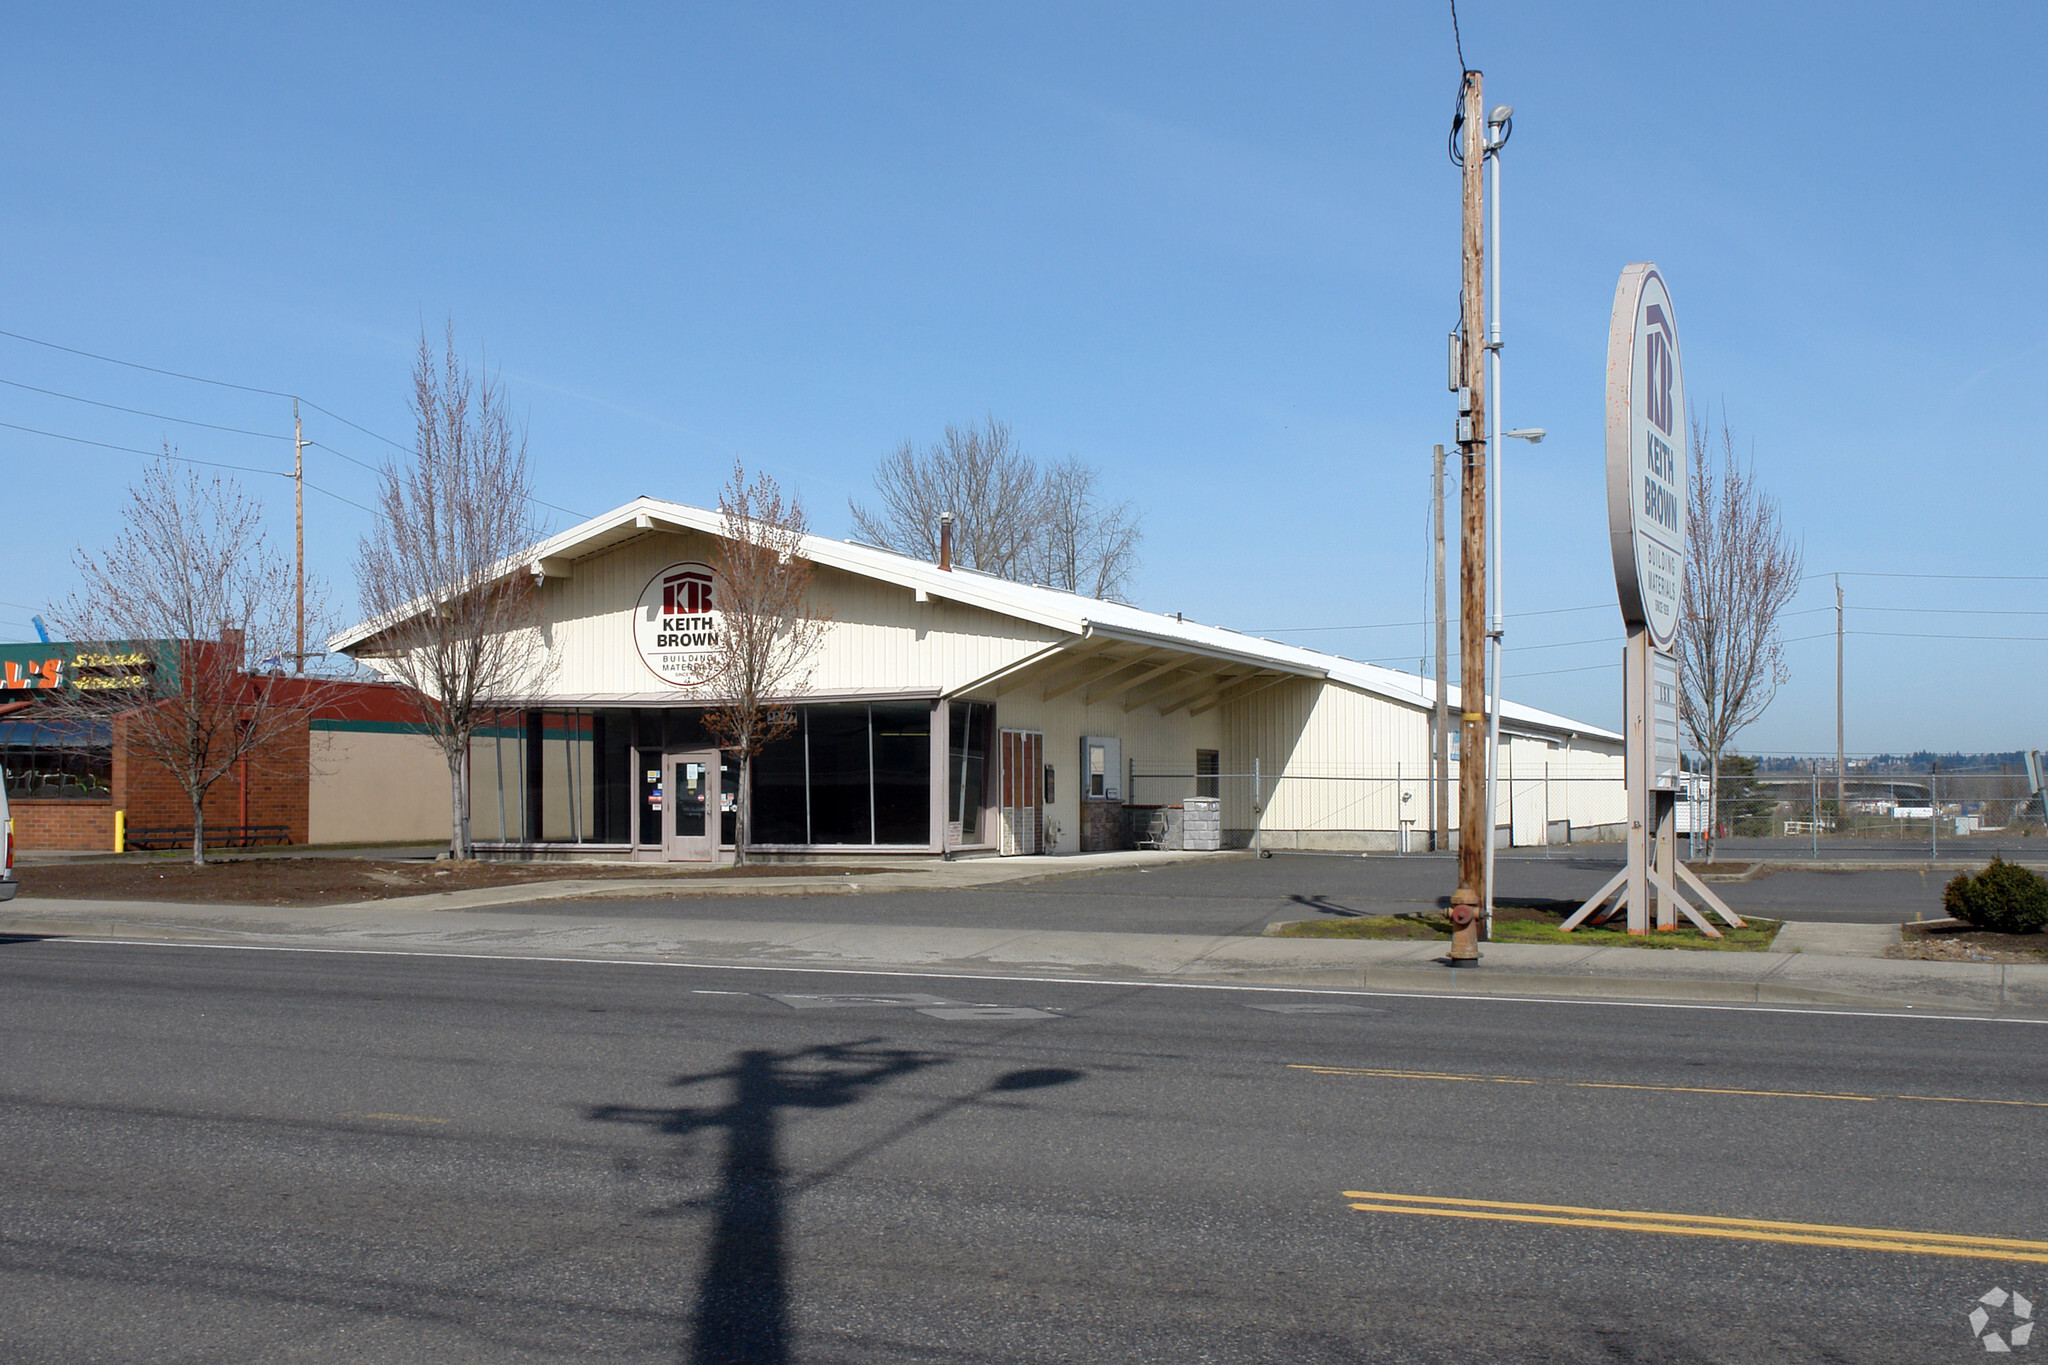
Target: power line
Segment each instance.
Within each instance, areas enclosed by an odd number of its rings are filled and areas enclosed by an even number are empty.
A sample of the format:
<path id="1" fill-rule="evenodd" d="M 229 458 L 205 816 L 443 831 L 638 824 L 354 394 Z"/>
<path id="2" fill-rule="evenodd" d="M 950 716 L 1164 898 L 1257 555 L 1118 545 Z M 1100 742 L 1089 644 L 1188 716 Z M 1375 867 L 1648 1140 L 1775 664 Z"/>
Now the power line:
<path id="1" fill-rule="evenodd" d="M 2048 636 L 2010 636 L 1986 635 L 1943 634 L 1859 630 L 1845 632 L 1850 636 L 1943 640 L 1999 641 L 2004 642 L 2048 642 Z"/>
<path id="2" fill-rule="evenodd" d="M 383 470 L 379 467 L 320 442 L 310 440 L 304 443 L 309 447 L 317 448 L 336 455 L 340 458 L 372 472 L 381 474 Z"/>
<path id="3" fill-rule="evenodd" d="M 1 329 L 0 336 L 97 361 L 159 375 L 253 394 L 294 400 L 308 408 L 403 453 L 413 453 L 412 448 L 350 420 L 298 394 L 194 375 L 117 358 Z M 588 520 L 588 514 L 554 504 L 529 494 L 527 500 L 569 516 Z M 322 444 L 323 449 L 368 468 L 377 468 Z M 156 417 L 160 420 L 183 421 L 188 420 L 154 414 L 143 413 L 139 410 L 120 408 L 118 410 Z M 186 463 L 205 464 L 219 464 L 214 462 L 187 459 Z M 49 390 L 36 390 L 67 398 L 74 397 Z M 243 466 L 217 465 L 224 468 L 247 469 Z M 240 432 L 244 434 L 266 436 L 270 433 Z M 213 427 L 225 431 L 241 431 L 235 428 Z M 191 425 L 210 426 L 214 425 L 192 421 Z M 59 435 L 57 439 L 84 440 Z M 87 399 L 75 399 L 81 402 L 95 402 Z M 117 407 L 110 404 L 95 404 L 106 407 Z M 112 449 L 128 449 L 123 447 L 108 446 Z M 272 471 L 249 470 L 247 472 L 268 472 Z M 87 444 L 105 444 L 97 442 L 83 442 Z M 26 389 L 34 386 L 16 385 Z M 54 433 L 37 433 L 47 435 L 58 435 Z M 273 439 L 291 439 L 286 436 Z"/>
<path id="4" fill-rule="evenodd" d="M 1577 667 L 1529 672 L 1516 672 L 1508 676 L 1517 680 L 1529 678 L 1617 668 L 1621 666 L 1620 659 L 1611 662 Z"/>
<path id="5" fill-rule="evenodd" d="M 288 473 L 235 464 L 193 458 L 171 453 L 168 449 L 155 451 L 129 447 L 37 429 L 12 423 L 0 422 L 0 427 L 60 440 L 153 458 L 163 457 L 177 462 L 287 478 L 292 476 Z"/>
<path id="6" fill-rule="evenodd" d="M 309 489 L 376 516 L 375 510 L 360 503 L 307 481 L 303 485 Z"/>
<path id="7" fill-rule="evenodd" d="M 1290 633 L 1319 633 L 1348 631 L 1411 628 L 1435 624 L 1430 620 L 1419 621 L 1285 628 L 1256 628 L 1243 633 L 1258 635 Z M 1599 603 L 1579 607 L 1508 613 L 1507 619 L 1516 620 L 1615 608 L 1613 603 Z"/>
<path id="8" fill-rule="evenodd" d="M 309 408 L 401 451 L 408 451 L 407 447 L 335 413 L 297 394 L 194 375 L 117 358 L 1 329 L 0 336 L 98 361 L 167 377 L 260 395 L 297 400 Z"/>
<path id="9" fill-rule="evenodd" d="M 2017 616 L 2048 616 L 2048 611 L 2039 610 L 2009 609 L 1926 608 L 1914 607 L 1862 606 L 1848 605 L 1845 610 L 1855 611 L 1927 614 L 1955 614 Z M 1832 608 L 1822 608 L 1819 610 L 1832 610 Z"/>
<path id="10" fill-rule="evenodd" d="M 1935 574 L 1874 571 L 1839 571 L 1841 577 L 1866 577 L 1950 581 L 2001 581 L 2048 582 L 2048 575 L 2003 575 Z M 1805 575 L 1801 581 L 1833 577 L 1834 571 Z"/>
<path id="11" fill-rule="evenodd" d="M 238 428 L 136 409 L 26 384 L 16 381 L 0 378 L 0 384 L 105 409 L 224 432 L 284 441 L 292 440 L 289 436 Z"/>

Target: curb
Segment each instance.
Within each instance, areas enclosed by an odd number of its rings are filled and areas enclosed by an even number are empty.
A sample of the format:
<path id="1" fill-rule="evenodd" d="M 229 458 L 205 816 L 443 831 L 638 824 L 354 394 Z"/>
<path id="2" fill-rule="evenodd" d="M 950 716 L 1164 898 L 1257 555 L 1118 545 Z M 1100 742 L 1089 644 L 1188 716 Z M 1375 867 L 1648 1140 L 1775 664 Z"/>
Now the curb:
<path id="1" fill-rule="evenodd" d="M 1453 970 L 1435 958 L 1266 966 L 1226 957 L 1238 942 L 1218 943 L 1173 965 L 1150 968 L 1129 962 L 1055 960 L 1034 957 L 1031 947 L 1017 943 L 1014 957 L 979 956 L 901 961 L 791 946 L 738 956 L 685 943 L 667 947 L 522 946 L 483 940 L 409 943 L 130 921 L 100 916 L 70 920 L 25 917 L 0 921 L 0 937 L 31 938 L 330 952 L 679 965 L 867 975 L 950 976 L 1385 993 L 1403 995 L 1705 1006 L 1818 1008 L 2048 1023 L 2048 970 L 2027 967 L 2017 974 L 2009 964 L 1936 964 L 1892 962 L 1873 970 L 1868 959 L 1824 957 L 1816 954 L 1740 954 L 1744 958 L 1774 959 L 1762 976 L 1747 979 L 1551 969 L 1538 966 Z M 1579 960 L 1584 963 L 1641 950 L 1610 949 Z M 1242 944 L 1271 944 L 1273 939 L 1246 938 Z"/>

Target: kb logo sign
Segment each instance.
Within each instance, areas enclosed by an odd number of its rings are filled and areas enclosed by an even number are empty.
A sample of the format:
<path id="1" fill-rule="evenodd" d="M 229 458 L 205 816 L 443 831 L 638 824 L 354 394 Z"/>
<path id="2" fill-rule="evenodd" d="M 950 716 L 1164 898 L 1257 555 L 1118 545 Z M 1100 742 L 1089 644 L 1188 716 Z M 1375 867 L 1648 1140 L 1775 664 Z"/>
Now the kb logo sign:
<path id="1" fill-rule="evenodd" d="M 717 646 L 722 621 L 715 607 L 715 583 L 712 569 L 701 561 L 669 565 L 647 583 L 636 606 L 633 625 L 637 649 L 649 669 L 666 682 L 684 686 L 700 680 L 702 657 Z"/>

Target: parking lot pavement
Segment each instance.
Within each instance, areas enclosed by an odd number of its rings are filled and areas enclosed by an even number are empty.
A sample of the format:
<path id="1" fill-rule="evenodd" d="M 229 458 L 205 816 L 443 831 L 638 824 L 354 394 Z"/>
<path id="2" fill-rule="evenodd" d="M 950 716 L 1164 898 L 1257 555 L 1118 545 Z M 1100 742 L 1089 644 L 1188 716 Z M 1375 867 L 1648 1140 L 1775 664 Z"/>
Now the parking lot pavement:
<path id="1" fill-rule="evenodd" d="M 1262 860 L 1239 858 L 1120 870 L 1030 883 L 925 891 L 878 891 L 832 897 L 824 910 L 815 897 L 781 895 L 541 901 L 501 909 L 551 915 L 802 922 L 824 919 L 852 925 L 938 925 L 1159 933 L 1257 934 L 1274 921 L 1405 913 L 1444 905 L 1455 884 L 1455 864 L 1448 856 L 1372 857 L 1283 854 Z M 1880 924 L 1939 917 L 1942 875 L 1909 868 L 1854 871 L 1776 871 L 1750 881 L 1717 883 L 1715 889 L 1737 912 L 1804 920 Z M 1619 865 L 1610 858 L 1515 856 L 1497 860 L 1498 897 L 1510 900 L 1577 901 L 1597 889 Z"/>

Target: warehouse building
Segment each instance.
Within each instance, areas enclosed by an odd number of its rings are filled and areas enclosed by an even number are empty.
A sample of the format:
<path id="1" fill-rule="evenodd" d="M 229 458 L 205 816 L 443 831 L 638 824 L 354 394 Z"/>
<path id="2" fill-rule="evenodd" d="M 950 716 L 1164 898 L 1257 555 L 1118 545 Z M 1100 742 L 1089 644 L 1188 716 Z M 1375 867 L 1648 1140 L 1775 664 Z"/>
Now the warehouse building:
<path id="1" fill-rule="evenodd" d="M 911 558 L 867 545 L 809 537 L 813 595 L 831 620 L 792 733 L 756 757 L 748 856 L 795 858 L 873 853 L 1062 853 L 1130 846 L 1235 846 L 1361 852 L 1431 847 L 1433 684 L 1419 677 L 1152 612 Z M 552 537 L 513 567 L 534 582 L 546 679 L 478 737 L 471 764 L 473 827 L 481 854 L 715 861 L 730 857 L 739 770 L 703 727 L 704 697 L 685 683 L 687 657 L 717 625 L 716 512 L 645 497 Z M 1620 735 L 1511 703 L 1502 707 L 1503 756 L 1495 840 L 1519 845 L 1614 836 L 1624 818 Z M 329 642 L 373 669 L 380 664 L 379 625 L 365 622 Z"/>

